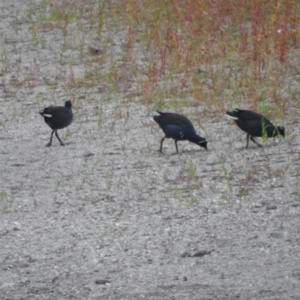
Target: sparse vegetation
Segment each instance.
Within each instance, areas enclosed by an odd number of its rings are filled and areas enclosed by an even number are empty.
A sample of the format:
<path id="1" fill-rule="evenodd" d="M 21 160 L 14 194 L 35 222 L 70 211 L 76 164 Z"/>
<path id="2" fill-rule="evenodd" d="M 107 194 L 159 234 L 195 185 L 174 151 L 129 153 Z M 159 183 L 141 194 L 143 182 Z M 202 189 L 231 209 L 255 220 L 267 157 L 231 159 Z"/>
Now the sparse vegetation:
<path id="1" fill-rule="evenodd" d="M 102 86 L 114 93 L 125 93 L 127 101 L 141 100 L 143 104 L 176 109 L 197 104 L 205 105 L 205 109 L 213 109 L 222 113 L 228 105 L 247 105 L 268 115 L 285 115 L 288 107 L 292 104 L 290 100 L 296 100 L 295 85 L 298 81 L 299 71 L 296 66 L 299 62 L 299 21 L 300 9 L 297 0 L 268 1 L 258 0 L 254 1 L 222 0 L 212 2 L 207 0 L 182 2 L 178 1 L 142 1 L 130 0 L 125 3 L 114 1 L 79 2 L 67 1 L 43 2 L 43 14 L 36 15 L 34 6 L 28 16 L 34 36 L 41 36 L 45 30 L 60 30 L 72 36 L 72 28 L 76 27 L 77 35 L 84 34 L 84 23 L 89 24 L 89 34 L 94 37 L 93 43 L 99 44 L 100 54 L 94 56 L 82 55 L 86 68 L 86 84 L 96 86 L 100 81 Z M 75 41 L 75 45 L 66 45 L 62 53 L 73 47 L 82 49 L 91 46 L 86 39 Z M 112 58 L 109 48 L 118 46 L 118 58 Z M 76 80 L 68 84 L 81 84 L 81 80 Z M 287 88 L 291 91 L 288 96 L 282 90 Z M 105 65 L 105 70 L 97 71 Z M 122 45 L 115 41 L 121 39 Z M 288 75 L 289 83 L 284 80 Z"/>
<path id="2" fill-rule="evenodd" d="M 70 0 L 38 1 L 1 2 L 0 69 L 0 163 L 1 251 L 0 294 L 7 299 L 34 298 L 113 298 L 119 299 L 150 298 L 199 299 L 199 289 L 203 298 L 283 299 L 287 296 L 297 298 L 300 293 L 297 262 L 300 258 L 299 246 L 300 156 L 299 152 L 300 10 L 298 0 L 263 0 L 135 1 Z M 245 151 L 245 133 L 227 122 L 223 112 L 238 107 L 257 111 L 286 128 L 286 138 L 263 139 L 263 148 L 251 143 Z M 179 142 L 180 154 L 175 154 L 174 140 L 166 139 L 166 155 L 159 154 L 158 150 L 163 134 L 157 124 L 149 120 L 155 110 L 170 111 L 184 114 L 190 118 L 199 134 L 208 139 L 208 152 L 189 142 Z M 50 105 L 62 105 L 67 99 L 74 102 L 74 123 L 61 131 L 61 137 L 68 142 L 62 148 L 57 141 L 50 150 L 44 146 L 50 132 L 37 112 Z"/>

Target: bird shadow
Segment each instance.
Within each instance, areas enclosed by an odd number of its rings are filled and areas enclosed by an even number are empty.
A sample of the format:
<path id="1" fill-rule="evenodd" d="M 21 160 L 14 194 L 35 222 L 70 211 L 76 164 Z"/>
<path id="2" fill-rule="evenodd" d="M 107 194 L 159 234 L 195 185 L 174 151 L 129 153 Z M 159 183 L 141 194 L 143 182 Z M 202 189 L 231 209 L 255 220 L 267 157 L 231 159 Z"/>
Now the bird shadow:
<path id="1" fill-rule="evenodd" d="M 68 141 L 70 142 L 64 142 L 64 146 L 72 145 L 76 145 L 76 142 Z"/>
<path id="2" fill-rule="evenodd" d="M 54 143 L 53 142 L 51 146 L 48 145 L 50 144 L 46 144 L 45 147 L 49 148 L 58 147 L 63 147 L 67 146 L 76 145 L 76 143 L 74 142 L 64 142 L 64 144 L 62 145 Z"/>
<path id="3" fill-rule="evenodd" d="M 250 150 L 261 150 L 276 147 L 274 146 L 278 146 L 278 143 L 272 143 L 270 144 L 264 144 L 260 147 L 254 144 L 255 145 L 249 145 L 247 149 L 245 146 L 244 146 L 240 148 L 235 149 L 240 152 Z"/>
<path id="4" fill-rule="evenodd" d="M 199 150 L 184 150 L 177 152 L 179 153 L 175 152 L 171 153 L 164 152 L 162 153 L 158 151 L 160 156 L 173 156 L 180 155 L 178 156 L 185 154 L 191 154 L 191 155 L 193 154 L 202 152 L 204 153 L 207 151 L 202 151 L 201 149 Z"/>

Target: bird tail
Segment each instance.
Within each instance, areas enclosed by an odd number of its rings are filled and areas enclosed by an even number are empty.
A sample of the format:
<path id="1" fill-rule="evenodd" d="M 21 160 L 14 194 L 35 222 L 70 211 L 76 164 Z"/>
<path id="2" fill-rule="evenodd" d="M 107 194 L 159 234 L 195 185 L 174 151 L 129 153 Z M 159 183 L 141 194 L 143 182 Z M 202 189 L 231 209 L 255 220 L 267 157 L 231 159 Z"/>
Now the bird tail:
<path id="1" fill-rule="evenodd" d="M 236 109 L 233 111 L 226 111 L 226 115 L 230 118 L 236 120 L 238 120 L 239 116 L 238 118 L 238 115 L 240 111 L 241 110 Z"/>
<path id="2" fill-rule="evenodd" d="M 151 118 L 153 118 L 153 120 L 157 122 L 157 121 L 160 116 L 156 115 L 155 115 Z M 156 112 L 159 113 L 161 115 L 165 114 L 164 113 L 159 111 Z"/>

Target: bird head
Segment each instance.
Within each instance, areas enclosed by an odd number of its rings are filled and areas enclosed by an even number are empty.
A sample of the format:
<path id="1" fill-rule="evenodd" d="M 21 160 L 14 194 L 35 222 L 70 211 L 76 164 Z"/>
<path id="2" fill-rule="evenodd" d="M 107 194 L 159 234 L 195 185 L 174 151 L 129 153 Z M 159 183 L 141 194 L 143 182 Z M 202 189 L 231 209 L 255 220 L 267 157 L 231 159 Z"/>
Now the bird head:
<path id="1" fill-rule="evenodd" d="M 207 150 L 208 150 L 207 145 L 207 140 L 205 138 L 201 138 L 201 136 L 198 142 L 199 145 Z"/>

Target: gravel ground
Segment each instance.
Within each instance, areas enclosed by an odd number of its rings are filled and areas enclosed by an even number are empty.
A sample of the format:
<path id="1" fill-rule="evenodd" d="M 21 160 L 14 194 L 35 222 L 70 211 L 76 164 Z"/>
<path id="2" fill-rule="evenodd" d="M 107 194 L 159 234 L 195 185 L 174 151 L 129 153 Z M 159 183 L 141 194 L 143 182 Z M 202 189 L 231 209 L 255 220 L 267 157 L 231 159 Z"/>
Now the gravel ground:
<path id="1" fill-rule="evenodd" d="M 103 86 L 73 89 L 75 118 L 71 126 L 59 132 L 67 146 L 61 147 L 55 137 L 51 148 L 44 147 L 50 138 L 50 130 L 37 111 L 49 104 L 62 105 L 69 96 L 66 83 L 72 73 L 79 77 L 84 71 L 76 44 L 76 33 L 66 36 L 69 47 L 62 55 L 59 51 L 65 41 L 60 30 L 45 31 L 39 38 L 45 43 L 38 43 L 32 34 L 32 25 L 28 20 L 27 10 L 40 9 L 39 1 L 3 1 L 0 5 L 1 70 L 0 111 L 0 162 L 1 166 L 0 185 L 0 271 L 0 299 L 236 299 L 300 299 L 300 202 L 299 123 L 292 120 L 275 120 L 276 125 L 287 125 L 287 139 L 268 140 L 262 149 L 251 143 L 248 150 L 244 150 L 246 136 L 235 126 L 231 126 L 223 115 L 214 114 L 201 120 L 201 107 L 188 107 L 181 112 L 190 115 L 199 133 L 207 138 L 209 151 L 187 142 L 178 142 L 180 154 L 176 155 L 173 140 L 165 140 L 163 156 L 158 153 L 162 131 L 149 117 L 155 113 L 142 105 L 126 102 L 126 95 L 109 93 Z M 115 52 L 121 45 L 121 40 L 114 45 Z M 195 110 L 201 121 L 194 120 Z"/>

